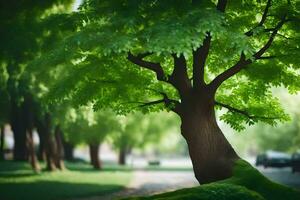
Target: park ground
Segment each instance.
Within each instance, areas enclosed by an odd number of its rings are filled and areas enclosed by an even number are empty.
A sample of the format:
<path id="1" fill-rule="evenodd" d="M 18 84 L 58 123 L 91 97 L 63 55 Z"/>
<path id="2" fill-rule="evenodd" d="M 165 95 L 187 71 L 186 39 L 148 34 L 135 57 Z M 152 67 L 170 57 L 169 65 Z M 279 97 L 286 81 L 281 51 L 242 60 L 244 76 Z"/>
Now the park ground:
<path id="1" fill-rule="evenodd" d="M 122 167 L 114 165 L 105 165 L 102 171 L 93 170 L 88 163 L 81 162 L 75 163 L 66 163 L 68 170 L 53 172 L 43 172 L 39 174 L 35 174 L 30 168 L 27 163 L 6 161 L 0 163 L 0 189 L 1 199 L 6 200 L 29 199 L 58 200 L 70 199 L 81 200 L 107 200 L 124 197 L 133 196 L 137 196 L 155 194 L 168 191 L 172 191 L 177 189 L 196 186 L 197 182 L 190 167 L 175 167 L 171 168 L 161 167 L 147 167 L 135 169 L 134 170 L 130 167 Z M 292 174 L 290 168 L 274 169 L 276 168 L 258 168 L 263 174 L 272 180 L 292 187 L 300 189 L 300 173 Z"/>
<path id="2" fill-rule="evenodd" d="M 38 174 L 33 172 L 28 163 L 7 161 L 0 163 L 0 200 L 18 200 L 23 199 L 40 200 L 38 199 L 47 200 L 69 199 L 80 198 L 91 196 L 100 196 L 113 193 L 122 190 L 129 183 L 133 173 L 125 167 L 119 167 L 107 166 L 101 171 L 94 170 L 86 163 L 66 163 L 68 170 L 53 172 L 43 172 Z"/>

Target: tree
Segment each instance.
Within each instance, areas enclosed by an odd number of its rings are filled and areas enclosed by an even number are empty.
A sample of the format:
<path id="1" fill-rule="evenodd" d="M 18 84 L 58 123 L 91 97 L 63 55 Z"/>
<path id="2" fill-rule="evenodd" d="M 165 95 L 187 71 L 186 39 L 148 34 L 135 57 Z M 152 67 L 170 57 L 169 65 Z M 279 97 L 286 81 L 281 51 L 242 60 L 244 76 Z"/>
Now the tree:
<path id="1" fill-rule="evenodd" d="M 81 143 L 86 144 L 89 146 L 91 165 L 96 169 L 101 169 L 102 167 L 101 161 L 99 158 L 99 154 L 101 143 L 106 139 L 107 135 L 112 133 L 120 128 L 120 124 L 119 124 L 115 114 L 111 111 L 107 110 L 99 110 L 98 112 L 94 112 L 91 105 L 73 109 L 75 108 L 69 110 L 67 119 L 69 120 L 62 128 L 65 132 L 67 140 L 73 144 L 79 144 Z"/>
<path id="2" fill-rule="evenodd" d="M 211 1 L 181 1 L 177 0 L 155 1 L 137 1 L 133 0 L 123 1 L 112 0 L 108 1 L 87 0 L 81 5 L 79 13 L 71 14 L 81 23 L 75 33 L 65 38 L 56 49 L 45 54 L 31 65 L 42 66 L 50 70 L 61 70 L 63 76 L 52 89 L 51 95 L 61 99 L 68 98 L 81 105 L 93 100 L 96 108 L 111 107 L 120 113 L 140 109 L 147 111 L 166 109 L 178 114 L 181 120 L 181 133 L 187 142 L 196 178 L 201 184 L 230 177 L 235 163 L 239 157 L 224 136 L 217 123 L 215 115 L 215 108 L 228 110 L 219 118 L 238 130 L 243 129 L 247 124 L 251 125 L 259 121 L 273 125 L 288 118 L 271 92 L 271 88 L 283 85 L 293 92 L 299 91 L 300 81 L 298 77 L 299 57 L 299 4 L 294 0 L 284 1 L 229 1 L 225 0 Z"/>
<path id="3" fill-rule="evenodd" d="M 10 117 L 9 116 L 9 110 L 10 104 L 7 92 L 5 90 L 7 78 L 7 75 L 5 70 L 3 66 L 1 66 L 0 70 L 0 95 L 1 93 L 0 102 L 0 111 L 1 109 L 0 118 L 0 160 L 4 160 L 4 155 L 5 131 L 4 127 L 6 123 L 8 123 Z"/>
<path id="4" fill-rule="evenodd" d="M 163 112 L 159 113 L 147 114 L 146 115 L 139 112 L 132 114 L 127 114 L 126 116 L 118 117 L 120 121 L 121 125 L 120 129 L 115 131 L 113 135 L 112 133 L 110 136 L 113 145 L 119 152 L 118 162 L 121 166 L 126 164 L 126 158 L 127 154 L 131 152 L 135 148 L 141 149 L 152 143 L 158 143 L 162 138 L 163 134 L 169 131 L 175 124 L 175 118 Z"/>
<path id="5" fill-rule="evenodd" d="M 50 32 L 48 28 L 40 21 L 45 17 L 53 13 L 58 13 L 71 6 L 72 1 L 51 0 L 40 2 L 42 1 L 34 1 L 26 2 L 13 0 L 11 3 L 3 2 L 0 3 L 1 17 L 0 23 L 2 28 L 0 32 L 1 36 L 0 40 L 1 44 L 1 51 L 0 55 L 1 69 L 0 75 L 1 85 L 1 102 L 3 97 L 8 98 L 9 104 L 7 108 L 1 111 L 8 113 L 9 119 L 7 122 L 9 122 L 12 128 L 14 135 L 14 160 L 27 160 L 29 155 L 33 155 L 31 150 L 28 149 L 26 144 L 27 138 L 32 150 L 31 138 L 32 133 L 32 124 L 26 124 L 27 115 L 32 115 L 31 110 L 26 107 L 35 94 L 31 90 L 34 85 L 31 85 L 33 77 L 29 76 L 26 77 L 26 71 L 27 63 L 35 57 L 41 51 L 41 45 L 49 43 L 49 39 L 57 37 L 55 32 Z M 58 10 L 59 6 L 62 10 Z"/>

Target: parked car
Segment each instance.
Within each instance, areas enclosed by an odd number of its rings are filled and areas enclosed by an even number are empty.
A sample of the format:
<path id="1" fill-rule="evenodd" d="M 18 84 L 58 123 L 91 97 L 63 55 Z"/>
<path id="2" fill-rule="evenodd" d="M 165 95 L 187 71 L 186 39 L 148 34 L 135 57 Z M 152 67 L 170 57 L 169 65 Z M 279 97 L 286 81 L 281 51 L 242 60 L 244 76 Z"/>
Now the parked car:
<path id="1" fill-rule="evenodd" d="M 255 165 L 258 166 L 263 166 L 265 162 L 266 158 L 266 154 L 259 154 L 258 156 L 257 154 Z"/>
<path id="2" fill-rule="evenodd" d="M 300 172 L 300 152 L 295 152 L 297 153 L 293 153 L 292 156 L 291 162 L 292 170 L 293 173 L 298 172 Z"/>
<path id="3" fill-rule="evenodd" d="M 257 166 L 261 165 L 265 167 L 265 168 L 270 167 L 286 167 L 291 166 L 291 156 L 288 154 L 282 152 L 272 151 L 267 151 L 266 153 L 258 155 L 256 160 L 256 164 Z"/>

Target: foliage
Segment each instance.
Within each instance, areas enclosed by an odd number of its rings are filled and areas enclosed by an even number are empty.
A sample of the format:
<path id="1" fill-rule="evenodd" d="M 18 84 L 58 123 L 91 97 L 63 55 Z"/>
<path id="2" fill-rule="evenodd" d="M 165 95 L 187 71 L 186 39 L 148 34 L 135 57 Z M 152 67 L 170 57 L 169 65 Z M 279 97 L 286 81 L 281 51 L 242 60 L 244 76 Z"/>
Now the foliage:
<path id="1" fill-rule="evenodd" d="M 27 63 L 36 57 L 44 47 L 50 44 L 53 38 L 59 38 L 58 32 L 52 31 L 45 25 L 43 19 L 50 15 L 69 11 L 74 0 L 68 0 L 64 1 L 60 0 L 49 0 L 41 2 L 36 0 L 32 1 L 20 1 L 14 0 L 10 3 L 4 2 L 0 2 L 0 12 L 1 17 L 0 22 L 1 26 L 0 35 L 1 33 L 0 41 L 1 45 L 0 50 L 0 107 L 0 123 L 8 123 L 15 114 L 15 109 L 21 109 L 22 104 L 29 98 L 33 100 L 33 109 L 39 112 L 42 107 L 39 98 L 43 91 L 33 74 L 28 71 Z"/>
<path id="2" fill-rule="evenodd" d="M 267 150 L 271 150 L 287 152 L 293 152 L 299 149 L 300 140 L 299 119 L 299 109 L 295 109 L 299 107 L 299 95 L 293 95 L 289 94 L 285 89 L 281 88 L 272 92 L 280 98 L 280 102 L 289 115 L 290 115 L 291 119 L 288 123 L 280 124 L 276 125 L 275 127 L 271 127 L 267 125 L 262 123 L 258 123 L 254 126 L 247 129 L 241 132 L 241 134 L 233 134 L 234 132 L 226 125 L 221 123 L 222 130 L 225 132 L 228 139 L 238 152 L 241 155 L 249 156 L 249 153 L 253 155 Z"/>
<path id="3" fill-rule="evenodd" d="M 82 143 L 89 144 L 98 144 L 102 143 L 105 138 L 108 134 L 112 134 L 120 130 L 120 124 L 116 116 L 112 111 L 108 110 L 101 110 L 94 112 L 91 106 L 85 106 L 75 109 L 73 108 L 69 109 L 65 116 L 65 120 L 63 125 L 63 129 L 65 133 L 66 139 L 70 142 L 74 144 L 78 144 Z"/>
<path id="4" fill-rule="evenodd" d="M 123 149 L 127 151 L 133 148 L 137 148 L 141 149 L 145 147 L 150 144 L 156 144 L 160 142 L 165 134 L 174 128 L 177 121 L 172 116 L 167 113 L 162 112 L 158 113 L 144 114 L 138 112 L 133 114 L 129 114 L 125 116 L 120 116 L 118 117 L 120 121 L 121 125 L 120 129 L 110 136 L 113 146 L 118 149 Z"/>
<path id="5" fill-rule="evenodd" d="M 273 150 L 286 152 L 298 150 L 299 146 L 299 135 L 300 133 L 299 122 L 296 117 L 291 123 L 283 125 L 279 127 L 274 128 L 272 127 L 267 127 L 262 125 L 258 126 L 253 130 L 252 135 L 258 139 L 256 139 L 258 147 L 261 151 Z M 291 142 L 291 138 L 295 138 L 292 140 Z"/>
<path id="6" fill-rule="evenodd" d="M 77 31 L 69 35 L 54 49 L 32 63 L 33 69 L 43 65 L 43 70 L 59 71 L 61 75 L 51 87 L 50 97 L 56 102 L 66 98 L 70 99 L 76 104 L 85 104 L 90 101 L 95 102 L 95 108 L 103 108 L 110 107 L 119 112 L 123 113 L 139 109 L 146 111 L 166 109 L 172 110 L 175 106 L 163 100 L 159 101 L 154 101 L 163 95 L 178 102 L 182 101 L 177 89 L 167 83 L 173 69 L 173 57 L 183 55 L 187 62 L 187 71 L 190 79 L 194 78 L 200 74 L 192 74 L 192 55 L 195 50 L 202 45 L 205 38 L 212 38 L 211 45 L 205 68 L 205 82 L 209 83 L 232 66 L 244 59 L 247 66 L 233 77 L 227 79 L 216 92 L 216 100 L 223 104 L 216 104 L 218 108 L 224 107 L 228 110 L 220 119 L 228 123 L 236 130 L 242 130 L 246 124 L 251 125 L 259 121 L 273 125 L 288 118 L 281 107 L 277 99 L 270 92 L 273 87 L 284 86 L 293 94 L 299 90 L 300 83 L 298 78 L 299 62 L 299 20 L 299 4 L 296 0 L 288 1 L 272 1 L 267 18 L 263 16 L 264 11 L 267 6 L 265 2 L 253 0 L 249 1 L 229 1 L 224 14 L 216 9 L 215 1 L 150 1 L 146 0 L 140 1 L 131 0 L 125 1 L 106 1 L 86 0 L 81 6 L 79 12 L 68 15 L 77 23 Z M 149 55 L 143 61 L 161 65 L 164 73 L 158 73 L 156 68 L 156 77 L 151 72 L 137 67 L 127 60 L 129 51 L 134 55 Z M 61 22 L 64 18 L 56 17 L 57 23 Z M 139 60 L 144 57 L 135 56 Z M 148 103 L 153 101 L 157 103 Z"/>

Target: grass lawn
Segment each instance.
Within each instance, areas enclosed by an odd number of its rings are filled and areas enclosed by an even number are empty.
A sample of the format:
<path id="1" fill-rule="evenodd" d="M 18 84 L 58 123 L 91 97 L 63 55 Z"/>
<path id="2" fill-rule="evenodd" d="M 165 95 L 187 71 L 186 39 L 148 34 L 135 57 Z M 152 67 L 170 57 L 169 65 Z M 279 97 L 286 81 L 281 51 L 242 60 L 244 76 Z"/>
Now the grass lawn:
<path id="1" fill-rule="evenodd" d="M 68 170 L 53 172 L 43 172 L 39 174 L 35 174 L 31 169 L 28 163 L 20 162 L 4 161 L 6 162 L 0 162 L 0 200 L 18 200 L 22 199 L 39 200 L 53 200 L 60 199 L 58 200 L 83 197 L 108 194 L 120 190 L 129 183 L 132 174 L 130 169 L 118 167 L 112 168 L 105 168 L 101 171 L 96 171 L 91 168 L 91 166 L 85 163 L 66 163 Z"/>

